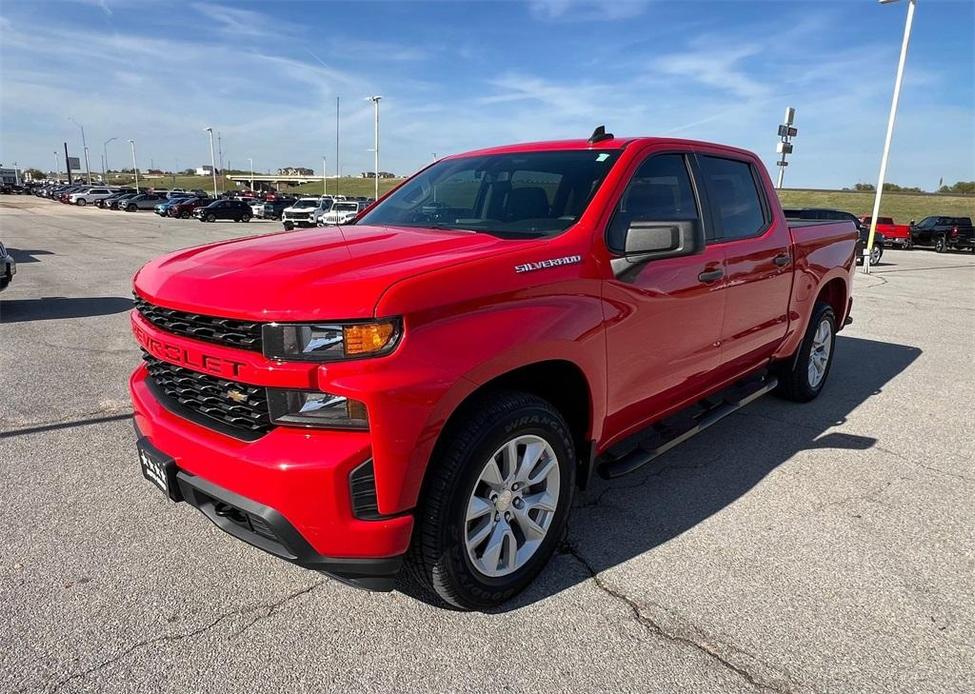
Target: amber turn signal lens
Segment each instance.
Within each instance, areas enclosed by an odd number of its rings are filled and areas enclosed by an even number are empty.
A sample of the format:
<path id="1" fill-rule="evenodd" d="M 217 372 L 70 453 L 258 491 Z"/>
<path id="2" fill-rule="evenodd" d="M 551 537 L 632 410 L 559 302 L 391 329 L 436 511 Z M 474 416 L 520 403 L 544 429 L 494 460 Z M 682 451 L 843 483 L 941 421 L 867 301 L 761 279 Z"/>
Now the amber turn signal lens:
<path id="1" fill-rule="evenodd" d="M 395 326 L 392 322 L 383 322 L 379 323 L 369 323 L 344 325 L 344 336 L 345 354 L 349 356 L 371 354 L 382 350 L 394 336 Z"/>

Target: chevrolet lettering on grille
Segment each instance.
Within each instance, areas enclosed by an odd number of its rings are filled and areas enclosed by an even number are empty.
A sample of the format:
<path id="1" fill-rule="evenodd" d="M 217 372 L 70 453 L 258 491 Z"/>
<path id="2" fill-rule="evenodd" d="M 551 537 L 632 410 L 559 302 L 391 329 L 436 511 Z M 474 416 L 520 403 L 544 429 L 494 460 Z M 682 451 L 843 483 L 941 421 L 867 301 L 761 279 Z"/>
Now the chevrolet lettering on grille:
<path id="1" fill-rule="evenodd" d="M 151 335 L 144 329 L 137 324 L 133 322 L 133 332 L 137 340 L 147 352 L 161 359 L 178 365 L 224 377 L 231 377 L 238 376 L 244 363 L 211 355 L 163 341 Z"/>

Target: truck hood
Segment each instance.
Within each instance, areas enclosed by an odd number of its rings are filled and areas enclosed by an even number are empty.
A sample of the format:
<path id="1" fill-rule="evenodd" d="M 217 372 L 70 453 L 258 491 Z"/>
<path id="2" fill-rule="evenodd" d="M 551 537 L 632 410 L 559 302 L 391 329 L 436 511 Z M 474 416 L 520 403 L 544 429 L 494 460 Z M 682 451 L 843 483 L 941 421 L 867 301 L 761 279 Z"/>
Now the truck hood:
<path id="1" fill-rule="evenodd" d="M 311 321 L 370 317 L 382 293 L 396 281 L 469 259 L 496 254 L 507 243 L 491 235 L 443 230 L 353 225 L 341 228 L 313 229 L 241 238 L 177 251 L 148 262 L 134 277 L 135 290 L 148 301 L 173 309 L 247 320 L 274 321 Z"/>

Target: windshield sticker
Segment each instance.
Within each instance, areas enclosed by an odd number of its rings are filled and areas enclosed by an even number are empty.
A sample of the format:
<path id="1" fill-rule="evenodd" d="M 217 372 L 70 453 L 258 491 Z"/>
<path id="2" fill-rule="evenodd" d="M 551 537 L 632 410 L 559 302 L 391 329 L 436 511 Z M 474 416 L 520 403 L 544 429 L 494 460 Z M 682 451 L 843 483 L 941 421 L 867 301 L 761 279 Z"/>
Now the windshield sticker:
<path id="1" fill-rule="evenodd" d="M 602 162 L 608 159 L 610 154 L 606 153 L 599 153 L 596 159 L 597 162 Z"/>

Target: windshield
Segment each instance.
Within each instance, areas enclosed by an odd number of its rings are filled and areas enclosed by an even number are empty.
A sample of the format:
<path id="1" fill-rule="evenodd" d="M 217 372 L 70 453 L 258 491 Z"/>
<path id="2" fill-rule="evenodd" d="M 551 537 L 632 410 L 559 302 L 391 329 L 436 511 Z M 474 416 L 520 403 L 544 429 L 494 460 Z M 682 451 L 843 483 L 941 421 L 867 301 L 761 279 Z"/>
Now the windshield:
<path id="1" fill-rule="evenodd" d="M 561 232 L 578 220 L 619 155 L 619 151 L 571 150 L 563 151 L 524 152 L 477 156 L 445 160 L 433 165 L 397 189 L 359 220 L 359 224 L 450 228 L 484 232 L 511 238 L 550 236 Z"/>
<path id="2" fill-rule="evenodd" d="M 293 207 L 298 209 L 309 208 L 314 208 L 318 206 L 318 200 L 300 200 L 294 203 Z"/>
<path id="3" fill-rule="evenodd" d="M 339 202 L 335 203 L 331 209 L 336 212 L 342 212 L 357 211 L 358 207 L 357 203 L 349 203 Z"/>

